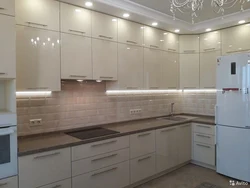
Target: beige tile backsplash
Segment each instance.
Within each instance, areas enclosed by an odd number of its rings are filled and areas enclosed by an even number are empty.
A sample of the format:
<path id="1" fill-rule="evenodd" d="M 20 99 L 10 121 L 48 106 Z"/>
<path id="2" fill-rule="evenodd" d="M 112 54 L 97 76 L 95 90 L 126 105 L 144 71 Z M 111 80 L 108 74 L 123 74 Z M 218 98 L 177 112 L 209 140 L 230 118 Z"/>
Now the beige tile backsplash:
<path id="1" fill-rule="evenodd" d="M 153 117 L 165 115 L 168 115 L 170 110 L 170 103 L 175 102 L 175 113 L 188 113 L 208 115 L 214 115 L 214 105 L 216 101 L 216 95 L 213 93 L 180 93 L 158 94 L 128 95 L 106 95 L 105 82 L 97 83 L 92 81 L 87 83 L 67 82 L 62 83 L 62 91 L 58 92 L 53 92 L 51 96 L 47 97 L 34 97 L 30 98 L 26 97 L 17 97 L 18 129 L 19 136 L 69 129 L 73 128 L 84 127 L 101 124 Z M 42 118 L 42 125 L 32 127 L 29 123 L 29 119 L 39 119 Z M 130 115 L 130 109 L 142 109 L 142 113 L 138 115 Z"/>

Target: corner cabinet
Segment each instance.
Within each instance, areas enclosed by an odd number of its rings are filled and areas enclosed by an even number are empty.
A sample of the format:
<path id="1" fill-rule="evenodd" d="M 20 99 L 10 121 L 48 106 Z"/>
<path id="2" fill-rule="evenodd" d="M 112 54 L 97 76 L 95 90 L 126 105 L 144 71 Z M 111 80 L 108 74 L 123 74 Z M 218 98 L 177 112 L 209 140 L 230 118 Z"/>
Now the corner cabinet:
<path id="1" fill-rule="evenodd" d="M 34 28 L 22 26 L 17 26 L 16 29 L 17 32 L 16 37 L 17 52 L 16 56 L 17 60 L 17 91 L 32 91 L 37 90 L 60 91 L 60 49 L 59 32 L 49 31 Z"/>

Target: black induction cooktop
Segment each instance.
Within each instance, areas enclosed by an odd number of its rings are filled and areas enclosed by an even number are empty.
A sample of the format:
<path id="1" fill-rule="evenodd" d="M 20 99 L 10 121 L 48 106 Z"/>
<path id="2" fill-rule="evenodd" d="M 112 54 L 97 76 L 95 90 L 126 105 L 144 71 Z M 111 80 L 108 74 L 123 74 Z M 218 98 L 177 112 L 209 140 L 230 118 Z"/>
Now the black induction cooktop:
<path id="1" fill-rule="evenodd" d="M 67 132 L 66 134 L 70 135 L 71 136 L 82 140 L 94 138 L 104 136 L 115 134 L 119 133 L 119 132 L 103 128 L 99 127 L 96 127 L 98 128 L 94 128 L 85 130 L 80 130 L 72 132 Z"/>

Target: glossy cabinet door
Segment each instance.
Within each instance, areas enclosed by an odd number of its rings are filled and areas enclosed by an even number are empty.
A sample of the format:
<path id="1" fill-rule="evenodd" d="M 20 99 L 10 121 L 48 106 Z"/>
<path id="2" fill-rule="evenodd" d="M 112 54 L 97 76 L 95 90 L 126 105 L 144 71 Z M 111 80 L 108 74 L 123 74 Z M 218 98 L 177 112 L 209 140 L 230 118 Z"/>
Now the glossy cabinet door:
<path id="1" fill-rule="evenodd" d="M 118 22 L 118 42 L 123 43 L 129 44 L 142 46 L 143 44 L 143 25 L 128 21 L 127 20 L 119 19 Z"/>
<path id="2" fill-rule="evenodd" d="M 250 31 L 250 27 L 247 23 L 246 25 L 242 25 L 226 29 L 222 30 L 222 55 L 225 55 L 235 53 L 250 51 L 250 42 L 249 44 L 250 37 L 249 33 Z"/>
<path id="3" fill-rule="evenodd" d="M 161 71 L 162 57 L 162 53 L 160 50 L 156 50 L 147 48 L 144 48 L 144 88 L 146 89 L 150 89 L 154 90 L 156 89 L 160 89 L 161 85 Z"/>
<path id="4" fill-rule="evenodd" d="M 192 155 L 192 129 L 191 124 L 186 124 L 178 127 L 178 132 L 177 130 L 178 138 L 178 155 L 179 155 L 178 159 L 178 163 L 180 164 L 191 161 Z"/>
<path id="5" fill-rule="evenodd" d="M 209 89 L 215 89 L 216 87 L 216 73 L 217 63 L 217 59 L 221 54 L 221 52 L 219 51 L 211 51 L 213 52 L 200 53 L 200 88 Z"/>
<path id="6" fill-rule="evenodd" d="M 180 54 L 180 88 L 185 89 L 192 89 L 199 88 L 199 75 L 200 77 L 199 68 L 199 54 Z"/>
<path id="7" fill-rule="evenodd" d="M 1 0 L 0 3 L 0 14 L 12 15 L 13 17 L 15 14 L 15 0 Z"/>
<path id="8" fill-rule="evenodd" d="M 220 50 L 221 48 L 221 35 L 220 31 L 213 31 L 215 32 L 211 32 L 203 34 L 200 35 L 200 52 L 206 52 Z"/>
<path id="9" fill-rule="evenodd" d="M 149 48 L 158 49 L 162 49 L 162 44 L 164 37 L 164 36 L 161 30 L 156 29 L 148 26 L 145 26 L 144 29 L 144 46 Z"/>
<path id="10" fill-rule="evenodd" d="M 180 43 L 180 53 L 199 53 L 199 35 L 180 35 L 179 39 Z"/>
<path id="11" fill-rule="evenodd" d="M 69 33 L 79 35 L 87 36 L 91 36 L 91 16 L 92 12 L 89 10 L 78 7 L 64 3 L 60 3 L 60 13 L 61 17 L 60 21 L 61 25 L 61 32 Z"/>
<path id="12" fill-rule="evenodd" d="M 93 65 L 93 79 L 98 80 L 117 80 L 117 63 L 118 65 L 117 52 L 118 50 L 117 43 L 109 41 L 96 39 L 92 39 L 92 49 L 93 61 L 92 59 Z"/>
<path id="13" fill-rule="evenodd" d="M 17 50 L 16 56 L 17 60 L 17 91 L 39 90 L 60 91 L 60 50 L 59 32 L 49 31 L 34 28 L 22 26 L 17 26 L 17 36 L 16 40 Z"/>
<path id="14" fill-rule="evenodd" d="M 60 31 L 59 30 L 59 2 L 54 0 L 16 0 L 16 23 L 20 25 L 22 25 L 39 28 L 50 30 Z"/>
<path id="15" fill-rule="evenodd" d="M 164 41 L 163 42 L 163 50 L 173 52 L 179 52 L 179 35 L 168 32 L 163 32 Z"/>
<path id="16" fill-rule="evenodd" d="M 0 40 L 1 41 L 0 46 L 0 55 L 1 59 L 0 68 L 0 79 L 3 78 L 16 78 L 16 49 L 15 42 L 16 44 L 15 35 L 16 37 L 15 29 L 16 31 L 15 24 L 15 18 L 10 16 L 0 15 L 0 25 L 4 26 L 0 28 Z"/>
<path id="17" fill-rule="evenodd" d="M 179 87 L 179 55 L 178 53 L 168 52 L 162 52 L 162 62 L 161 77 L 162 75 L 161 82 L 161 88 L 164 89 L 178 89 Z"/>
<path id="18" fill-rule="evenodd" d="M 118 19 L 115 17 L 100 13 L 96 12 L 92 12 L 92 37 L 95 38 L 103 39 L 104 40 L 117 41 L 118 27 Z"/>
<path id="19" fill-rule="evenodd" d="M 92 79 L 92 62 L 91 43 L 91 38 L 63 33 L 61 33 L 61 78 L 64 79 L 76 79 L 81 80 Z"/>

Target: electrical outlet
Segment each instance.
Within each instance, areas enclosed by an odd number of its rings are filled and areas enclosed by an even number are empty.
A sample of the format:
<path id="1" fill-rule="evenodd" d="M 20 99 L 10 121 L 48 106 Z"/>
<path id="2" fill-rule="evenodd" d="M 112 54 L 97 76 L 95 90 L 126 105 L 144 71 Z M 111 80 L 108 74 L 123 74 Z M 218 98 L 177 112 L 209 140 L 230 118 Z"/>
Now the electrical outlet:
<path id="1" fill-rule="evenodd" d="M 141 114 L 141 111 L 143 110 L 139 109 L 131 109 L 130 112 L 131 115 Z"/>
<path id="2" fill-rule="evenodd" d="M 42 124 L 42 119 L 30 119 L 30 124 L 31 128 L 33 126 L 41 126 Z"/>

